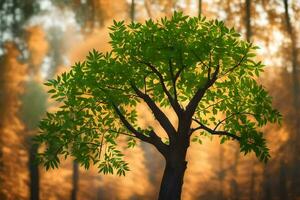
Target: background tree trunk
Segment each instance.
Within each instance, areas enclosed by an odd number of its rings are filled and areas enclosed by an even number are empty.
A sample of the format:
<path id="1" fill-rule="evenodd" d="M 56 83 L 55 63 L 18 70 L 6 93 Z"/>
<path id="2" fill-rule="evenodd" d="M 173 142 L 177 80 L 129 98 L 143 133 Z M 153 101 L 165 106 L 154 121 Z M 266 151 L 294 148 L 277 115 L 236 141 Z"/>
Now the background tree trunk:
<path id="1" fill-rule="evenodd" d="M 269 171 L 268 167 L 266 167 L 268 166 L 264 167 L 263 176 L 263 193 L 262 197 L 264 197 L 261 199 L 267 200 L 271 200 L 272 198 L 272 188 Z"/>
<path id="2" fill-rule="evenodd" d="M 39 169 L 35 159 L 36 159 L 36 155 L 38 151 L 38 145 L 32 144 L 31 140 L 29 143 L 30 147 L 29 148 L 29 164 L 30 182 L 30 200 L 38 200 L 39 198 Z"/>
<path id="3" fill-rule="evenodd" d="M 292 75 L 293 89 L 294 110 L 295 118 L 294 116 L 295 122 L 294 133 L 292 133 L 291 138 L 290 138 L 293 156 L 292 176 L 291 179 L 292 183 L 291 184 L 291 195 L 292 195 L 291 199 L 295 199 L 300 193 L 300 188 L 299 190 L 300 183 L 299 179 L 300 175 L 299 169 L 300 163 L 299 152 L 300 148 L 299 144 L 300 134 L 300 112 L 299 91 L 298 66 L 298 58 L 297 45 L 296 47 L 297 41 L 296 34 L 295 34 L 292 26 L 291 23 L 289 11 L 289 7 L 288 0 L 284 0 L 286 26 L 287 32 L 290 38 L 291 50 L 292 72 L 291 77 Z"/>
<path id="4" fill-rule="evenodd" d="M 72 189 L 71 200 L 77 200 L 78 185 L 79 179 L 79 167 L 77 162 L 75 161 L 73 161 L 73 170 L 72 185 Z"/>
<path id="5" fill-rule="evenodd" d="M 246 15 L 245 19 L 246 23 L 246 38 L 249 43 L 252 34 L 251 25 L 251 0 L 246 0 L 246 6 L 245 4 L 246 10 Z"/>
<path id="6" fill-rule="evenodd" d="M 281 160 L 280 162 L 279 181 L 279 189 L 280 187 L 279 194 L 280 200 L 286 200 L 290 199 L 288 197 L 287 187 L 286 182 L 287 182 L 286 177 L 286 171 L 287 169 L 285 164 L 284 161 Z"/>
<path id="7" fill-rule="evenodd" d="M 219 152 L 219 162 L 218 160 L 219 168 L 218 174 L 219 188 L 219 199 L 222 200 L 224 199 L 224 194 L 223 187 L 224 189 L 223 185 L 226 173 L 224 167 L 224 149 L 221 145 L 220 147 Z"/>
<path id="8" fill-rule="evenodd" d="M 202 0 L 199 0 L 198 3 L 198 16 L 201 16 L 202 12 Z"/>
<path id="9" fill-rule="evenodd" d="M 132 22 L 135 21 L 135 0 L 131 0 L 130 13 L 130 18 Z"/>

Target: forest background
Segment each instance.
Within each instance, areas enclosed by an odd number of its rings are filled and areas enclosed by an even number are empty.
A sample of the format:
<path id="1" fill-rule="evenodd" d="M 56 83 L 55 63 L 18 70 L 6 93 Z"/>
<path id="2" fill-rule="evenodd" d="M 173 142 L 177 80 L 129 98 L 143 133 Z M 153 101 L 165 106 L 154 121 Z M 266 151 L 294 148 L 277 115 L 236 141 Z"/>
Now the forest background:
<path id="1" fill-rule="evenodd" d="M 133 149 L 124 149 L 131 170 L 124 178 L 111 175 L 100 175 L 94 167 L 87 172 L 71 159 L 66 160 L 58 170 L 46 170 L 33 164 L 34 156 L 38 150 L 32 143 L 32 137 L 38 133 L 38 122 L 47 110 L 55 109 L 57 105 L 49 99 L 43 82 L 70 68 L 77 61 L 83 60 L 90 50 L 94 48 L 100 51 L 110 51 L 108 27 L 112 24 L 112 20 L 141 21 L 150 18 L 157 19 L 163 16 L 170 16 L 174 10 L 193 16 L 202 15 L 210 19 L 222 19 L 227 26 L 236 28 L 248 40 L 261 47 L 258 51 L 258 60 L 262 60 L 266 66 L 265 71 L 258 81 L 264 85 L 273 98 L 273 104 L 283 115 L 283 125 L 270 125 L 264 128 L 272 158 L 267 164 L 260 163 L 253 154 L 245 156 L 240 155 L 238 143 L 228 142 L 220 146 L 220 138 L 201 138 L 201 145 L 193 143 L 188 154 L 188 168 L 183 189 L 182 199 L 218 200 L 233 199 L 265 200 L 274 199 L 289 200 L 300 199 L 300 90 L 299 86 L 300 62 L 300 0 L 0 0 L 0 199 L 7 200 L 23 199 L 42 200 L 69 199 L 90 200 L 97 199 L 101 200 L 156 199 L 163 170 L 163 160 L 151 145 L 139 144 Z M 140 118 L 140 123 L 149 124 L 152 118 Z"/>

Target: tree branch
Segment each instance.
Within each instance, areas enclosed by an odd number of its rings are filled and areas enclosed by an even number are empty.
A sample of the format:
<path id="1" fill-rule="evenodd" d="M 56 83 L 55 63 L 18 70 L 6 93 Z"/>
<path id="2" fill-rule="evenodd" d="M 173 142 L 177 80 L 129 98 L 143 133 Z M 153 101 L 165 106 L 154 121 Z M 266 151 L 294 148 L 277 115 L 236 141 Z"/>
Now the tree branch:
<path id="1" fill-rule="evenodd" d="M 176 133 L 176 131 L 175 129 L 167 117 L 155 103 L 148 95 L 142 92 L 132 83 L 131 84 L 131 85 L 133 89 L 139 97 L 143 99 L 146 103 L 153 113 L 155 117 L 158 121 L 169 137 L 170 141 L 172 140 Z"/>
<path id="2" fill-rule="evenodd" d="M 98 87 L 99 89 L 105 92 L 107 91 L 105 90 L 114 90 L 126 92 L 129 92 L 125 90 L 125 89 L 113 87 L 111 86 L 106 86 L 105 88 L 101 87 Z M 129 94 L 123 93 L 124 96 L 133 97 L 139 97 L 134 94 L 131 94 L 127 93 Z"/>
<path id="3" fill-rule="evenodd" d="M 143 64 L 144 64 L 150 68 L 152 72 L 158 76 L 160 83 L 164 92 L 167 96 L 171 105 L 172 106 L 174 110 L 177 114 L 178 116 L 181 112 L 181 108 L 177 100 L 174 99 L 168 90 L 165 84 L 164 79 L 161 73 L 150 63 L 145 62 L 143 61 L 138 61 Z"/>
<path id="4" fill-rule="evenodd" d="M 172 81 L 173 88 L 174 92 L 174 101 L 177 102 L 178 102 L 177 99 L 177 95 L 176 84 L 176 80 L 174 74 L 173 68 L 172 61 L 173 60 L 169 59 L 169 68 Z"/>
<path id="5" fill-rule="evenodd" d="M 176 73 L 174 77 L 174 83 L 175 81 L 175 84 L 178 79 L 180 75 L 184 69 L 184 68 L 188 67 L 187 66 L 183 64 L 182 49 L 180 49 L 180 61 L 181 67 Z"/>
<path id="6" fill-rule="evenodd" d="M 240 141 L 241 139 L 240 137 L 236 135 L 226 131 L 218 131 L 214 129 L 212 129 L 206 126 L 198 120 L 193 118 L 193 122 L 194 121 L 200 125 L 200 126 L 191 130 L 191 134 L 197 130 L 202 129 L 213 135 L 228 136 L 235 140 Z"/>
<path id="7" fill-rule="evenodd" d="M 190 119 L 193 115 L 199 103 L 207 90 L 210 87 L 214 84 L 217 79 L 217 76 L 219 72 L 219 68 L 220 68 L 219 64 L 218 64 L 214 73 L 213 73 L 211 78 L 207 77 L 209 78 L 204 86 L 199 88 L 188 104 L 186 108 L 186 111 Z"/>
<path id="8" fill-rule="evenodd" d="M 178 79 L 183 70 L 186 66 L 187 65 L 182 65 L 182 66 L 177 72 L 174 77 L 174 78 L 175 84 Z"/>
<path id="9" fill-rule="evenodd" d="M 218 122 L 218 123 L 214 129 L 215 130 L 225 121 L 230 118 L 236 115 L 240 115 L 245 114 L 246 115 L 259 116 L 257 114 L 246 112 L 235 112 L 237 113 L 233 113 L 227 117 Z"/>
<path id="10" fill-rule="evenodd" d="M 114 104 L 113 105 L 114 109 L 117 114 L 119 117 L 121 121 L 128 130 L 132 133 L 138 138 L 143 141 L 150 143 L 149 139 L 151 139 L 147 137 L 143 134 L 137 131 L 129 122 L 130 121 L 127 121 L 126 117 L 122 114 L 119 108 Z"/>
<path id="11" fill-rule="evenodd" d="M 197 59 L 197 61 L 198 59 L 200 63 L 208 69 L 209 67 L 209 66 L 205 64 L 202 60 L 201 58 L 200 60 L 200 58 L 193 49 L 192 51 L 191 49 L 191 51 L 193 54 Z"/>
<path id="12" fill-rule="evenodd" d="M 241 60 L 234 66 L 225 72 L 224 74 L 220 75 L 221 76 L 217 78 L 220 78 L 226 75 L 230 72 L 231 72 L 241 65 L 246 56 L 248 52 L 246 52 L 243 56 Z"/>
<path id="13" fill-rule="evenodd" d="M 202 110 L 205 110 L 218 104 L 226 100 L 231 99 L 228 97 L 226 98 L 224 98 L 214 103 L 209 105 Z"/>
<path id="14" fill-rule="evenodd" d="M 151 131 L 149 135 L 149 137 L 138 131 L 131 125 L 125 117 L 117 106 L 114 103 L 112 104 L 115 110 L 121 121 L 124 125 L 130 132 L 134 134 L 135 137 L 143 141 L 154 145 L 157 149 L 160 152 L 165 156 L 168 150 L 168 145 L 167 145 L 162 142 L 160 137 L 158 137 L 156 133 L 152 130 Z M 133 135 L 127 134 L 121 133 L 121 134 L 131 136 Z M 121 132 L 117 132 L 119 133 Z"/>

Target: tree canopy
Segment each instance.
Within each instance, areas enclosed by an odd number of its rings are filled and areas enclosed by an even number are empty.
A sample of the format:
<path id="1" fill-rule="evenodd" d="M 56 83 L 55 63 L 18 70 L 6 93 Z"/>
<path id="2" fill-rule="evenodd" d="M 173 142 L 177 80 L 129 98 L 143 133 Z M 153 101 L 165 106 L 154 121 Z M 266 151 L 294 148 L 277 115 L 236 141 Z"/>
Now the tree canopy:
<path id="1" fill-rule="evenodd" d="M 176 148 L 176 138 L 184 136 L 192 141 L 201 141 L 202 136 L 217 135 L 221 137 L 221 143 L 231 139 L 237 140 L 240 145 L 240 150 L 246 154 L 253 151 L 260 160 L 267 161 L 270 156 L 261 128 L 268 122 L 276 123 L 280 121 L 281 117 L 278 111 L 272 108 L 271 98 L 262 86 L 255 80 L 263 70 L 264 65 L 254 59 L 257 46 L 243 40 L 233 28 L 227 28 L 222 21 L 214 20 L 208 20 L 204 17 L 188 17 L 179 12 L 175 12 L 171 18 L 162 18 L 158 21 L 148 20 L 144 23 L 133 22 L 127 25 L 124 21 L 114 22 L 110 29 L 112 51 L 105 53 L 101 53 L 95 50 L 91 51 L 84 62 L 76 63 L 69 72 L 62 74 L 55 79 L 49 80 L 45 85 L 52 87 L 49 91 L 53 98 L 61 104 L 59 110 L 54 113 L 49 113 L 40 123 L 41 134 L 35 138 L 38 142 L 46 145 L 43 152 L 39 153 L 39 161 L 43 163 L 47 169 L 58 167 L 61 155 L 65 157 L 71 155 L 87 169 L 91 163 L 99 167 L 99 172 L 110 173 L 116 170 L 118 175 L 124 175 L 129 168 L 123 157 L 122 153 L 118 148 L 118 137 L 122 135 L 128 137 L 128 147 L 134 146 L 137 139 L 153 144 L 164 156 L 170 147 Z M 161 126 L 165 131 L 168 137 L 168 141 L 164 143 L 151 126 L 146 129 L 141 128 L 137 122 L 137 105 L 142 102 L 146 103 Z M 162 110 L 162 106 L 172 108 L 180 119 L 185 120 L 176 127 Z M 188 133 L 179 132 L 181 126 L 185 126 L 189 129 Z"/>

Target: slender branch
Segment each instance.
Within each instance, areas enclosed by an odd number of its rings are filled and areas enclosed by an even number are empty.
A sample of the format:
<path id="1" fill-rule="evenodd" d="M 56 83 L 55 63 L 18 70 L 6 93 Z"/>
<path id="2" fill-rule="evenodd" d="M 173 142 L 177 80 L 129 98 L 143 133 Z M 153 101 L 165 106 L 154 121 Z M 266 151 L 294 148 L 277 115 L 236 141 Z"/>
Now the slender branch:
<path id="1" fill-rule="evenodd" d="M 178 79 L 180 75 L 184 69 L 184 68 L 188 67 L 187 66 L 183 64 L 182 49 L 180 49 L 180 61 L 181 67 L 176 73 L 174 77 L 174 83 L 175 81 L 175 84 Z"/>
<path id="2" fill-rule="evenodd" d="M 259 116 L 257 114 L 246 112 L 235 112 L 237 113 L 233 113 L 227 117 L 219 121 L 217 125 L 215 126 L 214 130 L 216 130 L 223 122 L 232 117 L 238 115 L 247 114 L 245 115 Z"/>
<path id="3" fill-rule="evenodd" d="M 200 63 L 208 69 L 209 67 L 209 66 L 205 64 L 199 56 L 198 56 L 194 50 L 191 50 L 191 51 L 193 54 L 197 59 L 197 61 L 198 59 Z"/>
<path id="4" fill-rule="evenodd" d="M 215 103 L 209 105 L 202 110 L 205 110 L 218 104 L 226 100 L 231 98 L 232 97 L 229 97 L 222 99 L 218 101 Z"/>
<path id="5" fill-rule="evenodd" d="M 178 79 L 180 75 L 186 66 L 187 65 L 182 65 L 182 66 L 177 72 L 174 77 L 175 82 L 175 84 Z"/>
<path id="6" fill-rule="evenodd" d="M 208 70 L 207 74 L 208 72 L 208 80 L 210 80 L 211 76 L 210 78 L 211 74 L 211 69 L 212 55 L 210 50 L 209 57 L 209 65 L 207 66 L 209 66 Z"/>
<path id="7" fill-rule="evenodd" d="M 147 94 L 147 87 L 146 80 L 147 76 L 145 76 L 144 79 L 144 93 Z"/>
<path id="8" fill-rule="evenodd" d="M 174 92 L 174 101 L 177 102 L 178 102 L 177 99 L 177 95 L 176 84 L 176 80 L 174 74 L 172 61 L 173 60 L 169 59 L 169 68 L 172 81 L 173 88 Z"/>
<path id="9" fill-rule="evenodd" d="M 106 90 L 111 90 L 109 89 L 113 90 L 116 90 L 125 92 L 129 92 L 125 90 L 126 89 L 111 87 L 113 86 L 106 86 L 106 88 L 100 87 L 98 87 L 98 88 L 106 93 Z M 133 97 L 139 97 L 134 94 L 129 94 L 123 93 L 124 96 Z"/>
<path id="10" fill-rule="evenodd" d="M 134 135 L 122 132 L 115 130 L 111 129 L 107 129 L 107 131 L 109 131 L 114 132 L 119 134 L 128 136 L 137 138 L 140 139 L 135 135 Z"/>
<path id="11" fill-rule="evenodd" d="M 218 78 L 220 78 L 226 75 L 230 72 L 231 72 L 241 65 L 246 56 L 248 52 L 246 52 L 238 63 L 224 73 L 219 76 Z"/>
<path id="12" fill-rule="evenodd" d="M 190 102 L 188 104 L 186 108 L 186 113 L 187 111 L 189 117 L 190 119 L 193 115 L 199 103 L 207 90 L 214 84 L 217 79 L 217 76 L 219 72 L 220 66 L 219 64 L 218 64 L 212 76 L 209 80 L 207 80 L 206 84 L 202 87 L 200 87 L 192 98 Z"/>
<path id="13" fill-rule="evenodd" d="M 161 73 L 150 63 L 142 61 L 139 61 L 139 63 L 145 64 L 147 66 L 151 69 L 151 71 L 157 75 L 159 79 L 161 85 L 164 92 L 167 96 L 171 105 L 176 113 L 179 115 L 181 111 L 181 108 L 177 100 L 174 99 L 168 90 L 165 84 L 164 78 L 163 77 Z"/>
<path id="14" fill-rule="evenodd" d="M 191 134 L 197 130 L 202 129 L 213 135 L 228 136 L 235 140 L 240 141 L 241 139 L 240 137 L 236 135 L 226 131 L 220 131 L 214 130 L 206 126 L 198 120 L 193 118 L 193 122 L 194 121 L 200 125 L 200 126 L 191 130 Z"/>
<path id="15" fill-rule="evenodd" d="M 101 146 L 99 152 L 99 159 L 101 159 L 102 150 L 104 138 L 104 135 L 105 133 L 102 134 L 101 142 Z"/>

